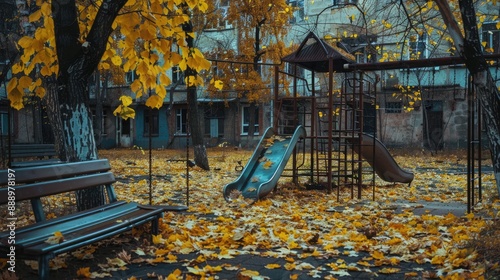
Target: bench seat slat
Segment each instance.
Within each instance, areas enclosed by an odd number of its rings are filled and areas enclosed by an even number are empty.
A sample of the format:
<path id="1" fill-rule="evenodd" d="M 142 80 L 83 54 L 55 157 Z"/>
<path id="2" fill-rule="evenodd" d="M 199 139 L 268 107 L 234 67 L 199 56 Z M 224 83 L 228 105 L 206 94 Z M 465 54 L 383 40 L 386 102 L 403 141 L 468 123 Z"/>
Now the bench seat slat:
<path id="1" fill-rule="evenodd" d="M 103 206 L 90 209 L 51 219 L 36 223 L 16 229 L 16 234 L 20 235 L 26 232 L 33 232 L 41 228 L 50 226 L 56 224 L 62 223 L 77 219 L 81 216 L 88 216 L 105 211 L 111 208 L 115 208 L 127 203 L 126 201 L 118 201 L 113 203 L 104 205 Z M 8 238 L 9 234 L 8 232 L 0 232 L 0 244 L 3 244 L 3 239 Z"/>
<path id="2" fill-rule="evenodd" d="M 88 239 L 98 238 L 102 240 L 107 237 L 115 235 L 122 232 L 127 231 L 136 226 L 152 220 L 160 218 L 163 214 L 163 210 L 161 208 L 153 210 L 149 210 L 140 208 L 135 208 L 134 210 L 121 216 L 120 220 L 114 219 L 107 220 L 88 225 L 84 227 L 80 227 L 75 231 L 68 233 L 62 232 L 65 239 L 61 244 L 50 244 L 43 242 L 25 247 L 21 250 L 21 254 L 32 255 L 39 255 L 43 253 L 52 252 L 58 254 L 77 248 L 72 246 L 82 247 L 81 246 L 86 243 Z"/>
<path id="3" fill-rule="evenodd" d="M 20 244 L 20 247 L 29 246 L 36 243 L 43 242 L 53 235 L 56 231 L 60 231 L 62 233 L 69 233 L 81 227 L 89 226 L 94 223 L 97 223 L 101 221 L 112 220 L 121 215 L 124 215 L 138 208 L 136 203 L 126 203 L 101 211 L 92 213 L 92 212 L 83 215 L 75 216 L 74 219 L 67 219 L 58 223 L 57 217 L 54 222 L 41 226 L 36 229 L 32 229 L 21 233 L 16 232 L 16 244 Z M 6 239 L 2 239 L 1 243 L 7 246 Z"/>

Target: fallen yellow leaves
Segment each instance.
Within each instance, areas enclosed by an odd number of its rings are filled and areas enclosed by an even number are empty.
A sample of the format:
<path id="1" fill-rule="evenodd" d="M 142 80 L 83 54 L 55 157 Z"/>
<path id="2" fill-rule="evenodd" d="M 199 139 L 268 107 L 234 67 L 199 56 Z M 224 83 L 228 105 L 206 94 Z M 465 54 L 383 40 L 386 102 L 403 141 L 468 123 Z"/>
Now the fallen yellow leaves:
<path id="1" fill-rule="evenodd" d="M 90 267 L 82 267 L 84 268 L 79 268 L 77 271 L 77 276 L 83 278 L 90 278 L 91 274 L 90 271 Z"/>
<path id="2" fill-rule="evenodd" d="M 396 274 L 404 276 L 400 267 L 407 263 L 417 266 L 434 266 L 436 271 L 418 270 L 404 273 L 408 277 L 428 278 L 443 275 L 470 275 L 474 278 L 480 278 L 484 273 L 484 268 L 476 260 L 476 252 L 472 249 L 465 249 L 468 242 L 492 221 L 476 215 L 449 214 L 437 215 L 423 210 L 427 205 L 426 198 L 433 202 L 452 203 L 459 201 L 458 205 L 465 206 L 465 190 L 450 192 L 450 187 L 463 183 L 452 176 L 436 176 L 432 173 L 419 173 L 411 187 L 399 184 L 388 186 L 383 183 L 376 187 L 376 200 L 372 202 L 371 191 L 363 190 L 363 199 L 351 199 L 350 188 L 341 188 L 339 202 L 335 191 L 331 194 L 317 190 L 307 191 L 288 182 L 288 178 L 282 178 L 275 192 L 249 206 L 241 200 L 241 192 L 235 191 L 229 195 L 236 199 L 230 203 L 226 202 L 221 193 L 221 187 L 238 177 L 240 173 L 233 171 L 237 161 L 245 161 L 252 153 L 232 150 L 222 160 L 210 162 L 220 170 L 208 172 L 194 168 L 190 169 L 190 211 L 184 215 L 166 213 L 160 225 L 160 234 L 152 236 L 151 241 L 140 247 L 134 247 L 121 257 L 113 256 L 104 264 L 100 266 L 102 273 L 124 268 L 134 263 L 160 266 L 164 263 L 179 264 L 179 269 L 171 273 L 167 279 L 179 279 L 188 275 L 195 277 L 215 277 L 221 272 L 233 271 L 243 277 L 265 277 L 244 267 L 208 264 L 225 262 L 238 256 L 252 254 L 270 259 L 265 268 L 269 270 L 287 269 L 294 278 L 305 273 L 319 279 L 332 279 L 360 271 L 372 274 Z M 126 182 L 117 187 L 118 196 L 133 199 L 141 203 L 148 203 L 148 187 L 142 176 L 147 174 L 147 157 L 137 150 L 126 150 L 136 157 L 126 160 L 117 152 L 100 155 L 110 158 L 114 173 Z M 153 192 L 153 204 L 163 204 L 172 197 L 185 198 L 185 162 L 167 162 L 173 155 L 158 154 L 153 159 L 153 173 L 168 178 L 155 180 Z M 397 157 L 397 161 L 404 167 L 430 166 L 428 158 Z M 306 257 L 324 261 L 321 269 L 312 262 L 305 262 Z M 88 248 L 79 252 L 79 256 L 92 256 L 95 252 Z M 187 253 L 196 253 L 195 257 L 184 259 Z M 125 161 L 134 162 L 133 168 Z M 500 203 L 490 203 L 500 208 Z M 347 259 L 358 258 L 353 263 Z M 436 193 L 447 193 L 443 197 Z M 484 181 L 492 182 L 493 178 Z M 256 191 L 250 188 L 245 191 Z"/>

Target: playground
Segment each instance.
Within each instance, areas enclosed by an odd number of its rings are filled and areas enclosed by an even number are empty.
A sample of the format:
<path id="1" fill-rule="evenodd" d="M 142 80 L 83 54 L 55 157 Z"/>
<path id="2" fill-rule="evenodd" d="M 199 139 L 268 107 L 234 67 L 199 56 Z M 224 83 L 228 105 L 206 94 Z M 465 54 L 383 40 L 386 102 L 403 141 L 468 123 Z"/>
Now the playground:
<path id="1" fill-rule="evenodd" d="M 264 130 L 253 150 L 245 150 L 229 145 L 208 150 L 211 171 L 203 171 L 190 163 L 191 147 L 181 150 L 124 149 L 100 151 L 99 158 L 108 160 L 117 180 L 107 192 L 124 200 L 124 205 L 136 211 L 160 210 L 154 206 L 168 205 L 185 206 L 189 211 L 166 212 L 160 223 L 151 225 L 158 233 L 148 240 L 149 226 L 140 224 L 130 232 L 58 255 L 51 262 L 51 276 L 58 279 L 85 278 L 101 278 L 132 279 L 149 277 L 175 279 L 206 279 L 212 277 L 227 279 L 338 279 L 380 278 L 393 279 L 408 279 L 457 278 L 478 279 L 498 274 L 499 257 L 497 241 L 488 237 L 498 232 L 498 211 L 500 205 L 488 155 L 481 147 L 480 130 L 469 124 L 466 150 L 389 149 L 379 140 L 375 113 L 364 106 L 377 103 L 376 92 L 364 72 L 349 69 L 351 61 L 310 33 L 295 52 L 283 58 L 285 62 L 311 70 L 313 82 L 315 73 L 327 73 L 328 86 L 320 95 L 313 86 L 309 95 L 300 94 L 295 85 L 291 95 L 282 95 L 278 87 L 281 79 L 293 79 L 296 86 L 298 77 L 274 68 L 275 75 L 272 125 Z M 35 197 L 38 210 L 45 210 L 50 217 L 61 217 L 71 212 L 75 199 L 72 195 L 58 195 L 51 198 Z M 468 124 L 480 121 L 477 103 L 470 88 Z M 36 262 L 28 261 L 21 264 L 20 279 L 32 277 L 36 272 Z M 341 79 L 339 90 L 333 88 L 333 72 L 349 72 Z M 26 225 L 34 220 L 28 213 L 20 212 L 18 226 Z M 123 219 L 108 221 L 118 228 L 124 228 Z M 90 231 L 82 239 L 95 238 Z M 27 209 L 29 204 L 21 204 L 18 209 Z M 130 202 L 154 205 L 135 205 Z M 27 232 L 25 240 L 32 239 Z"/>

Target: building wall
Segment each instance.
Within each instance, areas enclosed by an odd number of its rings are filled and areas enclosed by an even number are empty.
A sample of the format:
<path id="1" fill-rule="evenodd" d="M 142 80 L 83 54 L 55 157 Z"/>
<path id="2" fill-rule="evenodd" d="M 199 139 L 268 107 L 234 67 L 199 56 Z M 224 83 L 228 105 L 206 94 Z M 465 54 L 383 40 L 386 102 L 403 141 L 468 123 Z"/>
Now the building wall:
<path id="1" fill-rule="evenodd" d="M 149 113 L 149 109 L 144 106 L 140 106 L 136 108 L 136 115 L 135 122 L 136 126 L 133 143 L 137 146 L 141 147 L 144 149 L 149 147 L 149 143 L 150 139 L 148 134 L 145 131 L 145 119 Z M 158 115 L 158 134 L 151 137 L 151 147 L 155 149 L 160 148 L 166 148 L 168 144 L 169 136 L 169 126 L 167 122 L 166 105 L 160 109 L 152 109 L 157 111 Z"/>

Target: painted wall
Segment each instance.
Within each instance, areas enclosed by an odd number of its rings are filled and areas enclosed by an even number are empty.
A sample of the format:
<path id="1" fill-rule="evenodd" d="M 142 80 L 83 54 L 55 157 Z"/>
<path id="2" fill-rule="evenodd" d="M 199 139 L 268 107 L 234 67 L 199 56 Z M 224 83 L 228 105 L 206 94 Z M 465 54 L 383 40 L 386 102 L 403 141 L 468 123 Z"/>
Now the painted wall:
<path id="1" fill-rule="evenodd" d="M 134 142 L 133 140 L 134 145 L 147 149 L 149 146 L 149 137 L 147 133 L 145 135 L 145 116 L 149 113 L 148 108 L 139 105 L 136 109 L 135 127 Z M 166 105 L 159 110 L 155 109 L 154 110 L 158 111 L 158 127 L 159 125 L 158 135 L 153 135 L 151 138 L 151 147 L 156 149 L 157 148 L 166 148 L 168 144 L 169 136 L 169 127 L 167 122 Z"/>

